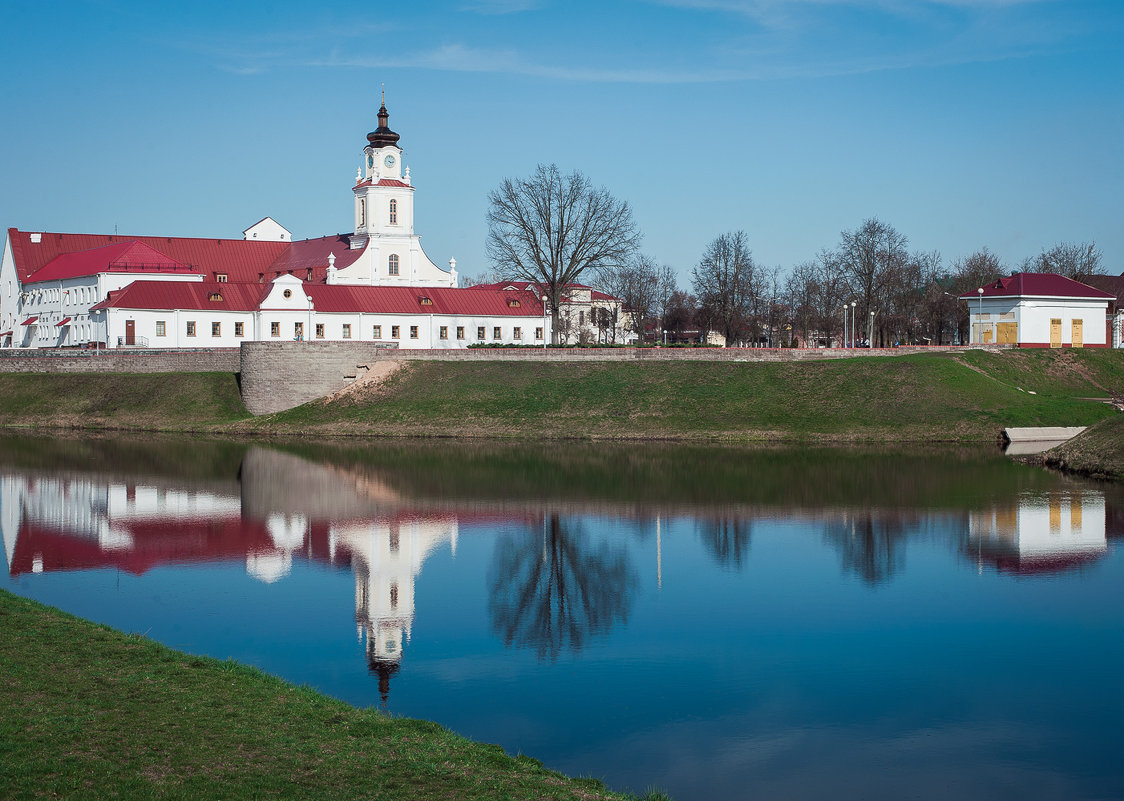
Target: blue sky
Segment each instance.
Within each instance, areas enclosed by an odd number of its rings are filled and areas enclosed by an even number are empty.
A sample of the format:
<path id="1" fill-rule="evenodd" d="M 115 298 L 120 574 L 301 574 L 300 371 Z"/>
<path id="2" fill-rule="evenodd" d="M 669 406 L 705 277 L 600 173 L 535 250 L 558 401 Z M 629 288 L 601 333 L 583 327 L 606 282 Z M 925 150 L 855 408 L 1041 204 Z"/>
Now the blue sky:
<path id="1" fill-rule="evenodd" d="M 168 4 L 92 0 L 60 3 L 2 2 L 0 99 L 7 114 L 0 131 L 0 224 L 31 230 L 234 237 L 265 214 L 303 237 L 346 231 L 351 224 L 353 178 L 385 84 L 392 128 L 400 133 L 416 187 L 416 229 L 430 258 L 442 265 L 454 255 L 463 274 L 485 269 L 486 195 L 505 177 L 528 175 L 540 161 L 578 170 L 632 204 L 648 253 L 686 276 L 709 240 L 725 231 L 744 229 L 760 262 L 788 268 L 837 243 L 840 232 L 875 216 L 897 227 L 917 250 L 939 250 L 947 264 L 986 244 L 1011 266 L 1058 241 L 1096 241 L 1111 272 L 1124 271 L 1124 45 L 1124 2 L 1105 0 L 649 0 L 593 3 L 544 0 L 463 0 L 449 3 L 207 2 Z"/>

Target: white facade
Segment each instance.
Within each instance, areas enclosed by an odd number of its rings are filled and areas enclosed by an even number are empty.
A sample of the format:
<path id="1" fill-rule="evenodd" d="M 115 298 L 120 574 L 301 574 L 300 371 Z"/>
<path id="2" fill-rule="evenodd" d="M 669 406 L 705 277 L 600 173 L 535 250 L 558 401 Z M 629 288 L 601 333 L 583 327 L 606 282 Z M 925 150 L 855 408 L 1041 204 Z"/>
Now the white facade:
<path id="1" fill-rule="evenodd" d="M 292 242 L 292 236 L 290 232 L 270 217 L 268 216 L 243 231 L 243 239 L 250 240 L 284 242 Z"/>
<path id="2" fill-rule="evenodd" d="M 1109 344 L 1106 339 L 1106 301 L 1092 298 L 1030 297 L 985 297 L 970 300 L 971 344 L 1003 344 L 1004 338 L 1001 324 L 1015 324 L 1015 341 L 1006 343 L 1035 347 L 1071 347 L 1075 345 L 1079 347 L 1104 347 Z"/>
<path id="3" fill-rule="evenodd" d="M 378 342 L 404 349 L 461 349 L 473 344 L 542 345 L 549 336 L 549 320 L 537 315 L 408 314 L 401 313 L 323 312 L 317 311 L 303 281 L 293 276 L 283 276 L 272 281 L 272 287 L 257 310 L 201 309 L 139 309 L 110 307 L 101 313 L 108 316 L 109 348 L 122 347 L 131 321 L 135 341 L 154 348 L 238 347 L 244 341 L 278 341 L 293 340 Z"/>

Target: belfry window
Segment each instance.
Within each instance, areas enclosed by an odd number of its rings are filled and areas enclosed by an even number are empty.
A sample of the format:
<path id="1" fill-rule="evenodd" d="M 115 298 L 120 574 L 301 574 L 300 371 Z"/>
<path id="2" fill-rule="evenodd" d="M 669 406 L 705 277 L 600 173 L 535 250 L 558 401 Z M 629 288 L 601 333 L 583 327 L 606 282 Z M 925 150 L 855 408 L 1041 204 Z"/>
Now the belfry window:
<path id="1" fill-rule="evenodd" d="M 396 198 L 389 201 L 389 224 L 396 225 L 398 221 L 397 216 L 398 207 Z"/>
<path id="2" fill-rule="evenodd" d="M 358 224 L 361 228 L 366 225 L 366 205 L 365 198 L 359 198 Z"/>
<path id="3" fill-rule="evenodd" d="M 388 271 L 389 275 L 395 276 L 399 275 L 399 258 L 397 254 L 391 254 L 388 259 Z"/>

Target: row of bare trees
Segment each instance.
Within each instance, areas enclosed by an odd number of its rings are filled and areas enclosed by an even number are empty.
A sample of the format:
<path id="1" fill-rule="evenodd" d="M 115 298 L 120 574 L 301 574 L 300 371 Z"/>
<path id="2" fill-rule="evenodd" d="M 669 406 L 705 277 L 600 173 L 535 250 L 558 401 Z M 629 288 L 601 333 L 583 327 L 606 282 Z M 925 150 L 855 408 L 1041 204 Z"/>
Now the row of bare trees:
<path id="1" fill-rule="evenodd" d="M 910 251 L 908 238 L 886 222 L 871 218 L 853 230 L 842 231 L 838 244 L 788 271 L 756 261 L 745 231 L 722 233 L 710 242 L 690 272 L 691 294 L 678 289 L 674 270 L 639 251 L 640 235 L 628 203 L 595 186 L 580 172 L 563 175 L 555 165 L 540 166 L 529 179 L 506 179 L 490 196 L 488 248 L 497 280 L 522 279 L 538 283 L 551 300 L 556 333 L 563 328 L 560 300 L 567 286 L 586 279 L 622 301 L 624 313 L 599 314 L 593 321 L 613 342 L 620 327 L 642 338 L 681 337 L 688 331 L 703 340 L 708 332 L 720 332 L 729 344 L 783 346 L 799 344 L 811 346 L 841 343 L 845 324 L 852 340 L 882 347 L 899 342 L 945 344 L 968 339 L 969 309 L 958 297 L 1011 272 L 987 247 L 946 266 L 937 252 Z M 1093 243 L 1060 243 L 1018 265 L 1021 271 L 1058 273 L 1079 280 L 1105 272 L 1099 251 Z"/>

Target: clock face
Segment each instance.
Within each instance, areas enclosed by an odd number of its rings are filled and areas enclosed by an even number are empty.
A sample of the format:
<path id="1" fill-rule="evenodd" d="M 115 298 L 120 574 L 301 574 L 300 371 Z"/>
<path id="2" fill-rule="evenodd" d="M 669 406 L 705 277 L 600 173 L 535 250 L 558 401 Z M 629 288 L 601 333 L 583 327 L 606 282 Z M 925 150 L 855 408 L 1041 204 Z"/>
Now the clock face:
<path id="1" fill-rule="evenodd" d="M 387 155 L 384 160 L 385 166 L 389 168 L 394 166 L 395 162 L 395 157 L 392 155 Z"/>

